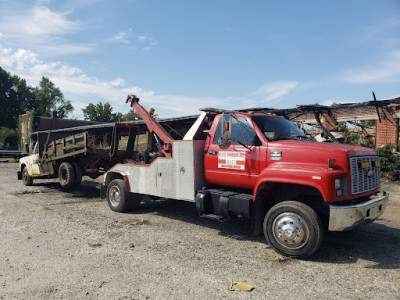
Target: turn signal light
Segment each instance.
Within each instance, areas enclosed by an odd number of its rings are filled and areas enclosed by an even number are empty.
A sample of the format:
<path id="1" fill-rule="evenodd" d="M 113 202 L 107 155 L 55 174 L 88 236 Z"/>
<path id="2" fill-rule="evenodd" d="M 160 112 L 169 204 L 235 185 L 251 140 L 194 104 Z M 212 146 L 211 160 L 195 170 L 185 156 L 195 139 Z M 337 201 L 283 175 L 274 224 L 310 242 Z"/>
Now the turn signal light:
<path id="1" fill-rule="evenodd" d="M 376 167 L 380 167 L 381 166 L 381 162 L 379 160 L 375 160 L 377 161 L 374 161 L 374 166 Z"/>
<path id="2" fill-rule="evenodd" d="M 364 161 L 366 162 L 361 162 L 360 164 L 360 168 L 365 169 L 365 168 L 369 168 L 370 166 L 370 165 L 369 161 Z"/>

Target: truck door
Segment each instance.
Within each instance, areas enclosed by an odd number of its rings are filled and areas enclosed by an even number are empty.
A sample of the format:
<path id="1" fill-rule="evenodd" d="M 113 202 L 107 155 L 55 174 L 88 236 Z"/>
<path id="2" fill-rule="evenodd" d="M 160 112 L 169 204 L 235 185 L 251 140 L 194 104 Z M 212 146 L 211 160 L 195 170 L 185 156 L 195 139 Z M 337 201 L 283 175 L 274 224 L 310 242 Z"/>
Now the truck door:
<path id="1" fill-rule="evenodd" d="M 204 163 L 205 175 L 205 179 L 208 184 L 230 186 L 249 189 L 253 188 L 259 174 L 266 166 L 266 160 L 267 146 L 262 144 L 261 140 L 257 135 L 249 119 L 244 116 L 233 114 L 227 118 L 226 115 L 222 115 L 217 126 L 215 123 L 211 130 L 211 134 L 207 143 L 206 147 Z M 224 136 L 224 126 L 230 126 L 230 142 L 221 148 L 221 140 Z"/>
<path id="2" fill-rule="evenodd" d="M 32 177 L 33 176 L 39 176 L 41 175 L 39 166 L 38 161 L 39 163 L 39 145 L 37 142 L 34 147 L 33 153 L 30 157 L 29 155 L 28 168 L 29 169 L 30 169 Z"/>

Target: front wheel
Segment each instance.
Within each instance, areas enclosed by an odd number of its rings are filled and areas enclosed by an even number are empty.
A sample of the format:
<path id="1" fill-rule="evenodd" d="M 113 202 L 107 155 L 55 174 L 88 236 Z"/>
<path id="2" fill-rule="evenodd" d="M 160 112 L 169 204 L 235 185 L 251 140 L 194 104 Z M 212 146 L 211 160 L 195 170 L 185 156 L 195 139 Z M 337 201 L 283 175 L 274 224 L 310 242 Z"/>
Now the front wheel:
<path id="1" fill-rule="evenodd" d="M 277 204 L 270 209 L 266 215 L 263 224 L 264 234 L 268 242 L 277 252 L 289 257 L 302 258 L 308 257 L 315 253 L 319 248 L 322 242 L 323 236 L 323 226 L 321 220 L 312 208 L 302 203 L 295 201 L 286 201 Z"/>
<path id="2" fill-rule="evenodd" d="M 26 166 L 23 169 L 22 173 L 22 177 L 23 183 L 25 186 L 32 186 L 33 184 L 33 178 L 30 176 Z"/>
<path id="3" fill-rule="evenodd" d="M 113 211 L 118 212 L 127 212 L 138 208 L 142 199 L 143 195 L 139 194 L 130 193 L 125 191 L 125 184 L 124 180 L 120 179 L 115 179 L 110 182 L 107 188 L 107 198 L 109 206 Z"/>

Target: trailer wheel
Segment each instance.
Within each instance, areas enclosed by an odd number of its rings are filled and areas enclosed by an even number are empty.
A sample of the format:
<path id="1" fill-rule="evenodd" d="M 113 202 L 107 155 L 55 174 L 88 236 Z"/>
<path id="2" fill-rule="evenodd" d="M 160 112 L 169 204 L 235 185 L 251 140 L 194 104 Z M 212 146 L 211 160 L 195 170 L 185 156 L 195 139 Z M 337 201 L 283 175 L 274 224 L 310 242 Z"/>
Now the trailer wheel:
<path id="1" fill-rule="evenodd" d="M 115 179 L 110 182 L 107 188 L 107 198 L 109 206 L 113 211 L 118 212 L 127 212 L 138 208 L 142 199 L 143 195 L 141 194 L 130 193 L 125 191 L 125 184 L 124 180 L 120 179 Z"/>
<path id="2" fill-rule="evenodd" d="M 22 173 L 22 177 L 23 183 L 25 186 L 32 186 L 33 184 L 33 178 L 29 175 L 26 165 L 23 169 Z"/>
<path id="3" fill-rule="evenodd" d="M 60 166 L 58 172 L 59 180 L 61 187 L 66 188 L 70 187 L 74 184 L 75 180 L 75 173 L 74 168 L 71 164 L 67 162 L 63 162 Z"/>
<path id="4" fill-rule="evenodd" d="M 74 169 L 75 178 L 74 181 L 74 185 L 79 186 L 82 180 L 82 169 L 80 165 L 78 163 L 74 162 L 72 165 Z"/>
<path id="5" fill-rule="evenodd" d="M 266 215 L 263 224 L 264 234 L 269 244 L 278 252 L 286 256 L 298 258 L 305 258 L 310 256 L 318 250 L 322 242 L 323 236 L 323 226 L 321 220 L 313 209 L 302 203 L 295 201 L 286 201 L 277 204 L 270 209 Z"/>

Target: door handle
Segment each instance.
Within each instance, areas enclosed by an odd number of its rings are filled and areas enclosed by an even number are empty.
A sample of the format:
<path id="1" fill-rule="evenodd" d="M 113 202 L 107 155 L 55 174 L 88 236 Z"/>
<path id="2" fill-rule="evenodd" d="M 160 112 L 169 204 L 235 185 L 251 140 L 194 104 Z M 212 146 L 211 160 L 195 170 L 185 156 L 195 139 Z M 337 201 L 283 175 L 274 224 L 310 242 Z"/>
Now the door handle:
<path id="1" fill-rule="evenodd" d="M 217 151 L 215 150 L 210 150 L 208 151 L 209 155 L 217 155 Z"/>

